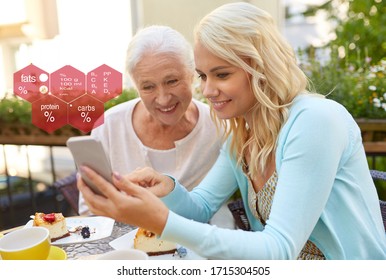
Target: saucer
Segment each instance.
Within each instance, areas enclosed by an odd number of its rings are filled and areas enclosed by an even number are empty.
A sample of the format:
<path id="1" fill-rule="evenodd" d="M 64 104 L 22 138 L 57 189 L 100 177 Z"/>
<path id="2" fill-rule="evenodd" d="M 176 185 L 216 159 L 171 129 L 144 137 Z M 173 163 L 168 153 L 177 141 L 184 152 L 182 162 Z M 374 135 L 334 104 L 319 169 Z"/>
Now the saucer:
<path id="1" fill-rule="evenodd" d="M 49 255 L 47 258 L 47 260 L 65 260 L 67 259 L 67 255 L 65 251 L 62 249 L 56 246 L 51 246 L 50 250 Z"/>

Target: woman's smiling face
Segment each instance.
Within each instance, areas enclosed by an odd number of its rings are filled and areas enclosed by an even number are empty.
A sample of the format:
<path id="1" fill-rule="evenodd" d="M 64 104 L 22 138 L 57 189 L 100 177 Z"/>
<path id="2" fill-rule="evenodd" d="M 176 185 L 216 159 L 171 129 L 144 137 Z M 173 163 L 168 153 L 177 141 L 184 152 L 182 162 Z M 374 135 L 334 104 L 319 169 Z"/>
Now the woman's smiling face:
<path id="1" fill-rule="evenodd" d="M 149 53 L 144 55 L 133 71 L 133 77 L 143 103 L 150 114 L 163 125 L 175 125 L 183 118 L 192 99 L 192 83 L 193 75 L 187 69 L 180 58 L 167 54 L 157 54 Z"/>
<path id="2" fill-rule="evenodd" d="M 197 42 L 195 46 L 194 51 L 196 70 L 201 80 L 201 89 L 203 94 L 211 104 L 216 113 L 217 117 L 221 119 L 228 119 L 241 116 L 245 117 L 250 110 L 256 103 L 256 99 L 252 91 L 250 84 L 249 75 L 241 68 L 235 66 L 211 53 L 209 50 Z"/>

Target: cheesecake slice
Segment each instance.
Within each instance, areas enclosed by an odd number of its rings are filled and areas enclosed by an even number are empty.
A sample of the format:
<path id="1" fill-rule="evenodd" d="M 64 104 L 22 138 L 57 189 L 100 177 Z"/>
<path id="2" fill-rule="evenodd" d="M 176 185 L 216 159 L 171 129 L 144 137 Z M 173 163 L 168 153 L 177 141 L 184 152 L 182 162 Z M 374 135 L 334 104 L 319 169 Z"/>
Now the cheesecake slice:
<path id="1" fill-rule="evenodd" d="M 177 245 L 176 243 L 160 239 L 152 232 L 142 228 L 138 228 L 134 240 L 134 248 L 141 250 L 145 252 L 150 256 L 154 256 L 167 254 L 171 254 L 175 253 L 177 249 Z"/>
<path id="2" fill-rule="evenodd" d="M 48 229 L 50 233 L 51 242 L 55 241 L 62 238 L 66 237 L 70 235 L 70 233 L 67 228 L 66 223 L 66 221 L 62 213 L 52 213 L 48 214 L 42 213 L 35 213 L 33 221 L 33 226 L 37 226 L 44 227 Z"/>

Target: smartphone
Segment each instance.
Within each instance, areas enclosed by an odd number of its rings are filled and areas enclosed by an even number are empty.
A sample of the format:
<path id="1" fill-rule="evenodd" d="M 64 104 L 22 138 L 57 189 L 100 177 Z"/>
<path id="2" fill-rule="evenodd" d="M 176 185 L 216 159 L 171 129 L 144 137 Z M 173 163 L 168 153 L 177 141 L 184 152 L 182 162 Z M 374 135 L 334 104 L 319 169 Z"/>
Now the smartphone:
<path id="1" fill-rule="evenodd" d="M 93 184 L 86 175 L 81 173 L 80 166 L 84 165 L 92 169 L 96 172 L 106 180 L 112 183 L 112 171 L 110 162 L 108 158 L 100 141 L 91 136 L 75 136 L 68 139 L 66 143 L 71 152 L 78 170 L 81 174 L 82 178 L 85 182 L 96 194 L 103 195 L 96 185 Z"/>

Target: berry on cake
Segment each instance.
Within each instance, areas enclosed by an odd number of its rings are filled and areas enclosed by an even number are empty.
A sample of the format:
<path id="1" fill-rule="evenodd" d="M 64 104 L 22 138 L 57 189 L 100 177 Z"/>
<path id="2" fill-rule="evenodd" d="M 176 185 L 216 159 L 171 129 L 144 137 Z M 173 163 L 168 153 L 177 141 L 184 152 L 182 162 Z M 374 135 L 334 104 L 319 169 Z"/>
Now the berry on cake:
<path id="1" fill-rule="evenodd" d="M 39 226 L 44 227 L 48 229 L 50 233 L 50 237 L 52 242 L 70 235 L 66 225 L 66 221 L 62 213 L 50 213 L 48 214 L 36 212 L 34 216 L 33 221 L 33 226 Z"/>
<path id="2" fill-rule="evenodd" d="M 177 248 L 177 244 L 172 242 L 160 239 L 156 235 L 156 234 L 150 231 L 143 228 L 138 228 L 134 240 L 134 248 L 141 250 L 145 252 L 150 256 L 154 256 L 168 254 L 172 254 L 176 252 Z"/>

